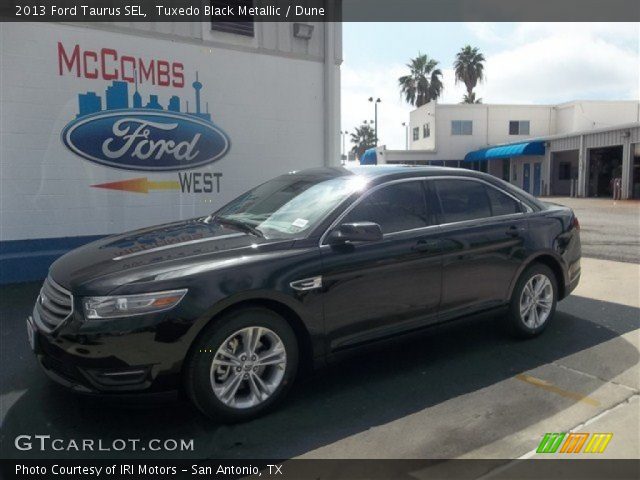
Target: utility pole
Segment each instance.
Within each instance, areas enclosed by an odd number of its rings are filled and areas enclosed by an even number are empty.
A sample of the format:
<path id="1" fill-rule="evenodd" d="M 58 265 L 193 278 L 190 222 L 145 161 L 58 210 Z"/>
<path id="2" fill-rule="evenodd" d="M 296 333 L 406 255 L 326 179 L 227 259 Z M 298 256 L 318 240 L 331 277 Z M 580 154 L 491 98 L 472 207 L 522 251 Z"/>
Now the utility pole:
<path id="1" fill-rule="evenodd" d="M 408 150 L 409 130 L 408 132 L 409 126 L 406 122 L 402 122 L 402 126 L 405 127 L 405 150 Z"/>
<path id="2" fill-rule="evenodd" d="M 343 161 L 346 160 L 347 153 L 346 151 L 346 147 L 345 143 L 346 137 L 349 133 L 348 131 L 342 131 L 341 129 L 340 133 L 342 137 L 342 159 Z"/>
<path id="3" fill-rule="evenodd" d="M 377 148 L 378 142 L 378 123 L 377 108 L 379 103 L 381 103 L 381 99 L 380 98 L 374 99 L 373 97 L 369 97 L 368 101 L 374 103 L 374 119 L 375 125 L 374 123 L 375 129 L 375 145 Z"/>

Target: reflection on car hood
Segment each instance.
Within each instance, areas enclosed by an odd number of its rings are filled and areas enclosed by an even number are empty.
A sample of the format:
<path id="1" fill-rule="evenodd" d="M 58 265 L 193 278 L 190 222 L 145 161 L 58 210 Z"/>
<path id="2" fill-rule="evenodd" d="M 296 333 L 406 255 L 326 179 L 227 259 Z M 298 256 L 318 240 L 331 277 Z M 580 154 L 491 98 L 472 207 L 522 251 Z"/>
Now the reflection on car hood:
<path id="1" fill-rule="evenodd" d="M 259 253 L 264 245 L 282 244 L 286 247 L 292 240 L 282 241 L 270 240 L 239 231 L 231 226 L 221 225 L 215 222 L 208 223 L 202 218 L 194 219 L 141 229 L 121 234 L 107 237 L 74 250 L 61 257 L 51 266 L 51 276 L 62 286 L 74 290 L 98 278 L 121 275 L 144 266 L 150 274 L 149 266 L 166 265 L 167 269 L 178 268 L 194 259 L 212 260 L 216 258 L 240 254 L 244 248 L 253 253 Z"/>

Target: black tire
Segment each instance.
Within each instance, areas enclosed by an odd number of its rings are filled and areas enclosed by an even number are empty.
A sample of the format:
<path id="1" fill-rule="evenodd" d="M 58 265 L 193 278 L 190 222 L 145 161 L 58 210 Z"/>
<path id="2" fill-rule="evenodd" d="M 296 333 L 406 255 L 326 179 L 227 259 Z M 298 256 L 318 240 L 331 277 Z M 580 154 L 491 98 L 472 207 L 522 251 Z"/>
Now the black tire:
<path id="1" fill-rule="evenodd" d="M 294 381 L 298 366 L 298 348 L 296 336 L 288 322 L 276 313 L 268 309 L 259 307 L 247 307 L 230 312 L 211 322 L 199 336 L 192 347 L 184 369 L 185 390 L 190 399 L 199 410 L 211 419 L 225 423 L 241 422 L 260 416 L 273 409 L 286 395 Z M 269 397 L 257 405 L 243 408 L 235 408 L 228 405 L 218 398 L 214 392 L 210 378 L 212 363 L 217 351 L 229 337 L 240 330 L 249 327 L 262 327 L 270 330 L 278 336 L 284 346 L 286 354 L 286 364 L 281 381 Z M 248 380 L 240 388 L 249 389 Z"/>
<path id="2" fill-rule="evenodd" d="M 535 263 L 525 269 L 519 278 L 514 288 L 510 302 L 509 310 L 505 318 L 506 326 L 510 334 L 518 338 L 532 338 L 542 333 L 553 319 L 557 305 L 558 293 L 557 280 L 553 271 L 547 266 L 543 264 Z M 530 280 L 539 275 L 543 275 L 548 279 L 551 285 L 552 295 L 551 308 L 546 318 L 541 324 L 534 327 L 528 324 L 521 314 L 520 302 L 523 297 L 523 291 Z M 540 311 L 539 308 L 536 313 Z"/>

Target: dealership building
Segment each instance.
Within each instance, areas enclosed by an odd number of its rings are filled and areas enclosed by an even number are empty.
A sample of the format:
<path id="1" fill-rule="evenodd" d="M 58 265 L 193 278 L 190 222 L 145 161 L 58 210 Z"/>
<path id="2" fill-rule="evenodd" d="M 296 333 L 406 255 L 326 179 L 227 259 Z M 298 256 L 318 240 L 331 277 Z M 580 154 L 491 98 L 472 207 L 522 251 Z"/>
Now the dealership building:
<path id="1" fill-rule="evenodd" d="M 535 195 L 573 195 L 583 197 L 610 197 L 613 192 L 614 179 L 620 179 L 621 199 L 640 198 L 640 101 L 573 101 L 555 105 L 442 104 L 431 102 L 411 111 L 408 129 L 407 150 L 389 150 L 380 146 L 376 151 L 377 163 L 454 166 L 482 170 L 508 181 Z"/>
<path id="2" fill-rule="evenodd" d="M 339 162 L 341 31 L 340 23 L 269 23 L 248 21 L 190 23 L 0 23 L 0 283 L 43 279 L 51 262 L 70 249 L 99 237 L 142 227 L 209 214 L 248 189 L 281 173 Z"/>

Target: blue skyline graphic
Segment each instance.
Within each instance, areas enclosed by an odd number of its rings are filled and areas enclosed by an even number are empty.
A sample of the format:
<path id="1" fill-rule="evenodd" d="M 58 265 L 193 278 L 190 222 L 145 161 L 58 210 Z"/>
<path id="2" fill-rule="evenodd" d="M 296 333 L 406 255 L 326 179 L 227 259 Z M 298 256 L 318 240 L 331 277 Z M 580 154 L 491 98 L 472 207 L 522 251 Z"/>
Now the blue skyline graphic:
<path id="1" fill-rule="evenodd" d="M 148 102 L 144 106 L 142 96 L 139 91 L 138 86 L 137 71 L 135 77 L 135 90 L 131 99 L 131 108 L 129 101 L 129 83 L 124 81 L 114 80 L 105 90 L 104 94 L 106 102 L 105 108 L 102 107 L 102 97 L 98 95 L 95 91 L 89 91 L 78 94 L 78 103 L 79 109 L 76 118 L 80 118 L 84 116 L 102 111 L 129 109 L 129 108 L 138 109 L 165 110 L 156 94 L 149 94 Z M 198 80 L 198 72 L 196 72 L 196 80 L 192 83 L 195 93 L 195 100 L 196 112 L 189 112 L 189 103 L 187 99 L 185 102 L 186 111 L 182 112 L 187 115 L 191 115 L 211 122 L 208 101 L 205 105 L 206 109 L 203 113 L 201 106 L 200 92 L 204 85 Z M 172 112 L 181 112 L 181 100 L 179 96 L 175 95 L 170 97 L 166 110 Z"/>

